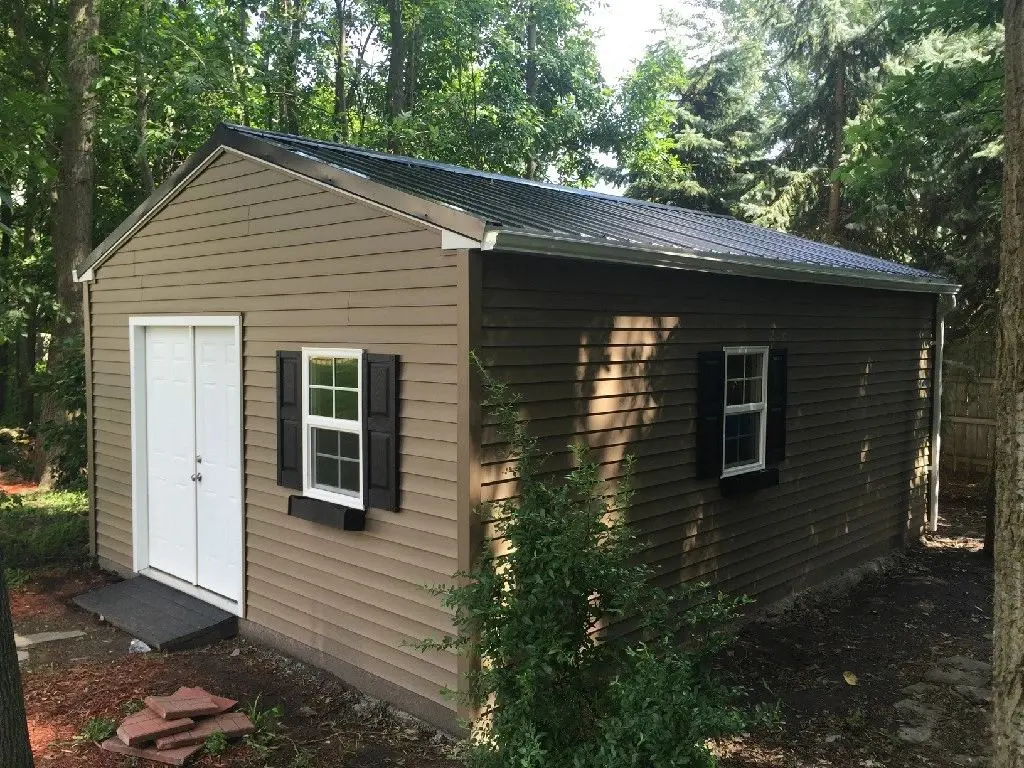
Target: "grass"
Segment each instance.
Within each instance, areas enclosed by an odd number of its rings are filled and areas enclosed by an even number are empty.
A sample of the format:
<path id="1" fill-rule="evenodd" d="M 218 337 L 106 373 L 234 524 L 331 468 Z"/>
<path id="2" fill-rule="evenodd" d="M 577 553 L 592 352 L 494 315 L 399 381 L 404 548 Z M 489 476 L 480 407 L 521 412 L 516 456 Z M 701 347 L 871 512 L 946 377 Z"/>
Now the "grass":
<path id="1" fill-rule="evenodd" d="M 265 759 L 270 752 L 277 748 L 279 720 L 282 716 L 283 712 L 280 706 L 266 707 L 261 705 L 261 697 L 259 695 L 243 710 L 254 726 L 255 731 L 244 738 L 244 742 L 259 759 Z"/>
<path id="2" fill-rule="evenodd" d="M 12 495 L 0 494 L 0 549 L 4 554 L 5 565 L 12 573 L 22 569 L 61 564 L 74 566 L 83 564 L 88 556 L 87 498 L 85 493 L 68 491 L 42 491 L 28 494 Z"/>

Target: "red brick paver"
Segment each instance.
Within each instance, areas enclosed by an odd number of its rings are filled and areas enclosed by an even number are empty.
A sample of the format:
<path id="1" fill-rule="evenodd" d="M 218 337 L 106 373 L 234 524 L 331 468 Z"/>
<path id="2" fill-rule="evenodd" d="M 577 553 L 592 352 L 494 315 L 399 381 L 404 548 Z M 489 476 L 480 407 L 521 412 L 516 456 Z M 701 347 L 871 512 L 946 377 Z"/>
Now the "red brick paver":
<path id="1" fill-rule="evenodd" d="M 197 696 L 207 696 L 215 702 L 219 708 L 215 714 L 221 714 L 234 708 L 238 702 L 232 699 L 219 696 L 209 693 L 201 687 L 181 687 L 174 694 L 175 697 L 192 695 Z"/>
<path id="2" fill-rule="evenodd" d="M 126 745 L 116 737 L 105 741 L 99 746 L 103 749 L 118 754 L 154 761 L 173 766 L 183 766 L 190 757 L 202 749 L 202 745 L 197 745 L 161 751 L 151 747 L 143 749 Z"/>
<path id="3" fill-rule="evenodd" d="M 162 737 L 156 740 L 156 748 L 160 750 L 170 749 L 204 743 L 209 736 L 220 731 L 228 738 L 237 738 L 252 733 L 255 729 L 249 718 L 245 715 L 240 713 L 229 713 L 216 716 L 202 721 L 194 728 L 188 731 Z"/>
<path id="4" fill-rule="evenodd" d="M 183 717 L 191 717 L 217 714 L 222 707 L 207 693 L 197 694 L 190 691 L 185 693 L 177 693 L 171 696 L 148 696 L 144 701 L 146 706 L 165 719 L 175 719 Z"/>
<path id="5" fill-rule="evenodd" d="M 189 718 L 166 720 L 147 708 L 137 713 L 129 716 L 125 719 L 117 730 L 117 735 L 124 744 L 132 747 L 152 741 L 158 737 L 171 735 L 186 731 L 193 727 L 196 723 Z"/>

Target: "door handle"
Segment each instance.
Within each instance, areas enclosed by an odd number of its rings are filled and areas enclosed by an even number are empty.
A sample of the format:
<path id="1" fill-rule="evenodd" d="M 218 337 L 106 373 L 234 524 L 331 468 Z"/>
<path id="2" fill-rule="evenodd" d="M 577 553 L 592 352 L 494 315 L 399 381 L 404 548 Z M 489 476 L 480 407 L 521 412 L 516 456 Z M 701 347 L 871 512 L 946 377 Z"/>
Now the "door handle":
<path id="1" fill-rule="evenodd" d="M 202 474 L 197 472 L 191 476 L 191 480 L 194 482 L 201 482 L 202 480 Z"/>

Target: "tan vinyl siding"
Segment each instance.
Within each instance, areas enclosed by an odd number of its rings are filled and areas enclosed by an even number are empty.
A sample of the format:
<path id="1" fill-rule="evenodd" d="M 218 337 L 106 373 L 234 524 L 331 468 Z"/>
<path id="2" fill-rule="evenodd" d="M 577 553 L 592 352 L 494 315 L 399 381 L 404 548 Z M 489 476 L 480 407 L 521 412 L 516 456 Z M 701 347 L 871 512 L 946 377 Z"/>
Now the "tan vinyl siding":
<path id="1" fill-rule="evenodd" d="M 135 315 L 241 312 L 243 321 L 247 618 L 450 708 L 439 689 L 455 685 L 456 657 L 450 654 L 421 654 L 407 644 L 450 630 L 450 618 L 422 586 L 448 580 L 457 567 L 456 457 L 457 347 L 457 254 L 440 250 L 440 234 L 420 224 L 226 153 L 211 165 L 100 268 L 92 290 L 93 413 L 98 556 L 129 570 L 132 566 L 131 482 L 128 317 Z M 289 491 L 276 485 L 275 352 L 305 346 L 359 347 L 401 356 L 401 512 L 370 511 L 365 532 L 345 532 L 292 518 L 286 514 Z"/>
<path id="2" fill-rule="evenodd" d="M 580 437 L 593 448 L 606 480 L 620 479 L 623 454 L 635 454 L 633 519 L 664 584 L 695 578 L 711 579 L 726 589 L 772 599 L 821 580 L 899 545 L 907 534 L 920 530 L 926 505 L 930 403 L 930 358 L 934 297 L 494 254 L 484 259 L 481 348 L 495 375 L 515 385 L 542 449 L 553 452 L 551 469 L 568 467 L 567 444 Z M 780 485 L 739 498 L 721 498 L 717 480 L 695 480 L 695 407 L 698 352 L 743 344 L 785 347 L 790 355 L 787 454 Z M 506 498 L 514 489 L 492 422 L 485 419 L 482 437 L 483 499 Z"/>

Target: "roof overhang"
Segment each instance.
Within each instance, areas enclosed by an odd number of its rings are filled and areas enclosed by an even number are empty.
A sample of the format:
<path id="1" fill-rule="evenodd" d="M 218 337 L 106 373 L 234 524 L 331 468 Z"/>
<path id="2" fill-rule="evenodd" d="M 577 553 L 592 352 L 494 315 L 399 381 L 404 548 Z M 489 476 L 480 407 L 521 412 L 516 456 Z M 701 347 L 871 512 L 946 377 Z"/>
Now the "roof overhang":
<path id="1" fill-rule="evenodd" d="M 885 290 L 955 295 L 961 286 L 939 280 L 837 268 L 830 268 L 728 253 L 656 249 L 636 245 L 609 243 L 498 229 L 489 231 L 481 242 L 481 249 L 555 256 L 584 260 L 769 279 Z"/>
<path id="2" fill-rule="evenodd" d="M 183 164 L 73 270 L 74 282 L 93 281 L 97 269 L 140 229 L 154 217 L 197 176 L 225 152 L 231 152 L 331 191 L 340 192 L 366 203 L 440 231 L 444 247 L 468 247 L 481 241 L 485 234 L 486 225 L 484 221 L 460 209 L 400 191 L 374 181 L 360 174 L 335 167 L 264 139 L 244 134 L 219 124 L 210 139 Z"/>

